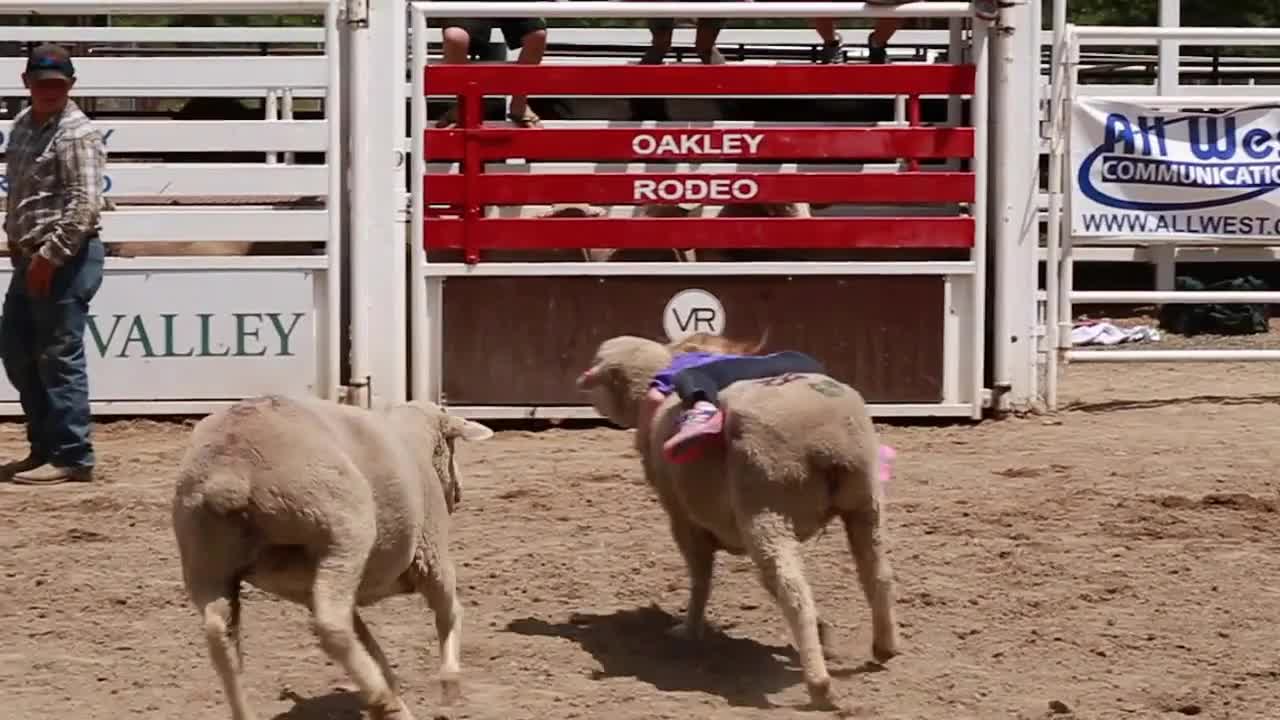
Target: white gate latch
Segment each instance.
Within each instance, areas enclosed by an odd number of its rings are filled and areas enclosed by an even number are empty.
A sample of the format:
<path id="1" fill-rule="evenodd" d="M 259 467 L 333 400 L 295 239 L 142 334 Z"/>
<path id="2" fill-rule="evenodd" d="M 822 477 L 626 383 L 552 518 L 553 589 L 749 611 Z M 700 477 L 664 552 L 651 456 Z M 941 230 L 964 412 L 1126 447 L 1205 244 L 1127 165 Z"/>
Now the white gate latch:
<path id="1" fill-rule="evenodd" d="M 346 0 L 346 6 L 345 10 L 347 22 L 352 25 L 363 26 L 367 26 L 369 15 L 369 0 Z"/>

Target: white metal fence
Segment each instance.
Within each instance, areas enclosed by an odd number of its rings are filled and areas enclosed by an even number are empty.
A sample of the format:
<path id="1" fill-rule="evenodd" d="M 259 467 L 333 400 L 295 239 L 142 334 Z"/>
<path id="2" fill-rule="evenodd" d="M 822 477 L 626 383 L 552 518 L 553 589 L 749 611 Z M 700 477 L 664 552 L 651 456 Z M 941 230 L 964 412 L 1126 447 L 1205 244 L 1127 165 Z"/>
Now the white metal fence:
<path id="1" fill-rule="evenodd" d="M 1126 232 L 1080 238 L 1072 229 L 1072 195 L 1078 184 L 1071 148 L 1073 108 L 1088 97 L 1102 97 L 1153 111 L 1189 108 L 1220 110 L 1256 105 L 1274 97 L 1275 87 L 1255 85 L 1208 86 L 1179 84 L 1175 70 L 1164 70 L 1155 85 L 1081 86 L 1078 81 L 1081 47 L 1088 44 L 1145 44 L 1171 41 L 1232 46 L 1280 46 L 1280 31 L 1272 29 L 1133 27 L 1075 27 L 1058 18 L 1060 30 L 1053 66 L 1056 92 L 1050 106 L 1051 148 L 1049 178 L 1050 221 L 1048 232 L 1047 314 L 1050 341 L 1048 405 L 1057 407 L 1058 362 L 1108 362 L 1263 361 L 1280 360 L 1280 350 L 1221 350 L 1215 349 L 1153 350 L 1071 349 L 1070 333 L 1077 303 L 1161 304 L 1222 303 L 1280 303 L 1280 292 L 1173 291 L 1173 265 L 1181 249 L 1211 247 L 1216 255 L 1219 248 L 1229 247 L 1255 251 L 1246 259 L 1260 259 L 1255 250 L 1261 247 L 1268 251 L 1261 259 L 1271 259 L 1276 233 L 1263 231 L 1239 234 Z M 1153 247 L 1163 264 L 1155 291 L 1080 291 L 1073 289 L 1074 264 L 1084 247 L 1141 244 Z"/>
<path id="2" fill-rule="evenodd" d="M 409 383 L 432 394 L 432 352 L 423 350 L 425 322 L 415 323 L 412 341 L 397 334 L 451 269 L 409 267 L 398 239 L 409 229 L 410 253 L 421 249 L 413 233 L 411 196 L 400 165 L 417 137 L 396 101 L 420 90 L 407 68 L 405 3 L 293 2 L 164 2 L 149 0 L 92 3 L 40 0 L 45 14 L 273 13 L 327 15 L 324 28 L 148 28 L 44 27 L 0 28 L 0 42 L 28 41 L 162 43 L 304 43 L 302 51 L 262 57 L 208 53 L 139 58 L 80 56 L 78 96 L 121 99 L 256 98 L 260 107 L 241 120 L 102 119 L 111 157 L 108 194 L 117 207 L 104 215 L 104 236 L 115 248 L 90 337 L 97 411 L 116 413 L 198 411 L 265 387 L 338 393 L 344 329 L 350 334 L 349 382 L 369 403 L 409 396 Z M 1154 242 L 1142 238 L 1074 239 L 1059 232 L 1065 194 L 1065 109 L 1077 97 L 1107 97 L 1155 107 L 1234 107 L 1271 96 L 1275 86 L 1230 80 L 1260 64 L 1235 57 L 1180 83 L 1179 43 L 1204 43 L 1226 47 L 1276 44 L 1273 31 L 1225 29 L 1065 28 L 1065 11 L 1052 32 L 1038 31 L 1038 10 L 1015 1 L 1002 10 L 1005 32 L 1030 41 L 993 39 L 991 70 L 993 81 L 1024 87 L 1019 64 L 1047 44 L 1058 59 L 1028 93 L 1044 101 L 1045 114 L 1015 102 L 994 111 L 1004 130 L 993 137 L 997 157 L 1019 161 L 992 178 L 1003 200 L 992 219 L 996 301 L 991 308 L 991 387 L 1018 405 L 1043 394 L 1056 404 L 1057 360 L 1122 362 L 1138 353 L 1072 351 L 1067 343 L 1074 305 L 1085 302 L 1169 302 L 1242 301 L 1237 294 L 1171 294 L 1173 261 L 1275 260 L 1280 254 L 1270 241 Z M 508 3 L 451 5 L 447 12 L 478 16 L 617 17 L 955 17 L 956 3 L 915 3 L 891 9 L 854 3 Z M 1071 288 L 1071 267 L 1092 260 L 1148 260 L 1161 267 L 1156 293 L 1084 293 Z M 1080 82 L 1079 73 L 1102 62 L 1151 63 L 1151 56 L 1120 57 L 1110 47 L 1153 47 L 1159 62 L 1155 83 Z M 647 30 L 553 28 L 551 63 L 586 61 L 587 55 L 555 54 L 555 46 L 647 44 Z M 1024 144 L 1037 119 L 1044 121 L 1042 149 L 1053 165 L 1047 193 L 1032 194 L 1030 227 L 1015 199 L 1023 176 L 1035 187 Z M 718 44 L 790 50 L 817 44 L 812 29 L 766 30 L 728 28 Z M 961 48 L 956 32 L 901 30 L 894 46 L 930 45 L 925 61 Z M 130 156 L 157 153 L 262 153 L 255 162 L 159 162 Z M 1024 277 L 1036 266 L 1036 251 L 1048 266 L 1042 326 L 1023 312 L 1037 288 Z M 1223 352 L 1186 355 L 1145 352 L 1133 359 L 1276 359 L 1266 352 Z M 265 256 L 244 254 L 251 243 L 313 244 L 318 252 Z M 0 95 L 19 95 L 20 58 L 0 58 Z M 956 277 L 954 291 L 966 297 L 986 280 L 977 265 Z M 1047 387 L 1028 380 L 1038 361 L 1023 348 L 1044 339 L 1039 360 L 1048 371 Z M 440 32 L 425 28 L 410 41 L 416 58 Z M 867 31 L 843 30 L 855 62 Z M 329 112 L 341 87 L 350 95 L 346 117 Z M 29 12 L 31 3 L 0 0 L 0 12 Z M 550 127 L 591 127 L 593 121 L 549 121 Z M 674 45 L 690 42 L 691 29 L 677 28 Z M 702 270 L 672 265 L 654 271 L 685 274 Z M 11 396 L 0 395 L 0 411 L 17 412 Z M 591 273 L 649 272 L 614 265 Z M 445 12 L 416 2 L 413 16 Z M 332 161 L 346 143 L 350 165 Z M 1036 248 L 1039 222 L 1050 237 Z M 319 101 L 326 103 L 323 117 L 310 117 Z M 903 122 L 903 103 L 889 122 Z M 619 61 L 592 53 L 590 62 Z M 530 171 L 583 170 L 568 166 Z"/>
<path id="3" fill-rule="evenodd" d="M 342 253 L 342 124 L 339 117 L 341 62 L 336 2 L 163 2 L 148 0 L 87 4 L 41 0 L 40 13 L 290 13 L 322 16 L 324 28 L 300 33 L 291 29 L 0 27 L 0 41 L 224 42 L 228 37 L 320 41 L 310 54 L 286 57 L 228 57 L 219 55 L 145 58 L 77 57 L 76 98 L 260 98 L 267 112 L 261 120 L 97 119 L 109 152 L 104 191 L 114 206 L 102 214 L 103 237 L 108 246 L 106 277 L 95 303 L 86 340 L 94 409 L 99 414 L 198 413 L 261 391 L 296 391 L 336 398 L 339 390 Z M 0 58 L 0 95 L 21 95 L 22 58 Z M 292 119 L 294 98 L 324 101 L 320 119 Z M 158 162 L 132 159 L 155 153 L 192 153 L 200 162 Z M 21 413 L 11 386 L 1 383 L 0 413 Z M 259 162 L 216 162 L 225 153 L 261 153 Z M 248 254 L 263 243 L 292 245 L 288 254 Z M 289 163 L 301 152 L 324 157 L 320 164 Z M 9 133 L 11 122 L 0 123 L 0 152 Z"/>

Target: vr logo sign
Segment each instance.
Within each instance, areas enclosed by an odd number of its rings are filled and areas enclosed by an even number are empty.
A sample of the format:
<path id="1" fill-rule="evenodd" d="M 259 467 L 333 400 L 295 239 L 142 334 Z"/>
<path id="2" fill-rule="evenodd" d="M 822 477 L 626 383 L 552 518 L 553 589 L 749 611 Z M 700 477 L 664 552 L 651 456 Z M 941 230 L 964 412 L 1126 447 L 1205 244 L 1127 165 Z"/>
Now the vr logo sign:
<path id="1" fill-rule="evenodd" d="M 663 330 L 670 342 L 677 342 L 696 333 L 722 334 L 725 327 L 725 310 L 718 298 L 709 292 L 698 288 L 689 288 L 676 293 L 667 303 L 663 312 Z"/>

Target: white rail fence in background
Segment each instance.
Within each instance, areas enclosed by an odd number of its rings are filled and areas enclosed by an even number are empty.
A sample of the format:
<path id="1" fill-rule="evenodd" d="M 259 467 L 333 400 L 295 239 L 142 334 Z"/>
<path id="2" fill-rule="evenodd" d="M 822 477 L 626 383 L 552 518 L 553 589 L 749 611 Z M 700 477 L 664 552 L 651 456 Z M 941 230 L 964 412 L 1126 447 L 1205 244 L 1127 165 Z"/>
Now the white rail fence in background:
<path id="1" fill-rule="evenodd" d="M 77 98 L 263 98 L 270 114 L 260 120 L 98 120 L 109 154 L 104 190 L 115 207 L 103 212 L 103 240 L 109 246 L 105 278 L 85 338 L 95 414 L 202 413 L 253 394 L 277 391 L 304 392 L 337 399 L 340 387 L 342 188 L 341 58 L 336 3 L 300 0 L 295 2 L 160 2 L 153 0 L 81 3 L 40 0 L 37 10 L 44 14 L 183 14 L 280 13 L 320 15 L 324 27 L 311 29 L 0 27 L 0 41 L 189 42 L 266 39 L 317 43 L 309 55 L 282 57 L 187 56 L 143 58 L 77 57 Z M 265 153 L 264 162 L 130 162 L 128 154 L 159 153 Z M 23 58 L 0 58 L 0 97 L 26 94 L 19 82 Z M 294 97 L 324 100 L 323 119 L 292 120 Z M 305 248 L 290 255 L 247 255 L 256 243 L 296 243 Z M 0 382 L 0 414 L 21 414 L 14 389 Z M 323 164 L 279 164 L 279 152 L 287 162 L 300 152 L 323 155 Z M 0 13 L 32 10 L 32 2 L 0 2 Z M 0 152 L 8 138 L 12 122 L 1 122 Z M 7 284 L 10 270 L 5 263 L 0 282 Z"/>
<path id="2" fill-rule="evenodd" d="M 1139 187 L 1124 188 L 1120 175 L 1110 178 L 1114 193 L 1126 193 L 1119 203 L 1095 189 L 1088 196 L 1090 205 L 1144 224 L 1140 228 L 1114 232 L 1082 232 L 1074 225 L 1074 205 L 1083 203 L 1080 156 L 1087 152 L 1090 159 L 1105 149 L 1107 133 L 1121 132 L 1120 120 L 1109 114 L 1101 134 L 1087 138 L 1092 147 L 1081 147 L 1084 131 L 1075 126 L 1097 98 L 1104 98 L 1134 117 L 1133 148 L 1126 149 L 1121 134 L 1120 158 L 1132 157 L 1134 163 L 1176 164 L 1212 172 L 1215 164 L 1230 165 L 1240 152 L 1250 156 L 1243 159 L 1258 165 L 1257 147 L 1247 147 L 1246 136 L 1260 131 L 1228 125 L 1216 111 L 1205 114 L 1176 112 L 1190 107 L 1223 112 L 1262 105 L 1271 107 L 1275 86 L 1208 86 L 1178 84 L 1176 70 L 1164 70 L 1157 85 L 1135 86 L 1082 86 L 1077 82 L 1081 47 L 1088 44 L 1143 44 L 1169 41 L 1232 46 L 1280 46 L 1280 30 L 1233 28 L 1079 27 L 1062 23 L 1052 71 L 1061 89 L 1050 104 L 1051 151 L 1050 180 L 1050 220 L 1048 238 L 1047 320 L 1050 326 L 1047 402 L 1056 409 L 1058 362 L 1280 361 L 1280 351 L 1199 349 L 1157 350 L 1071 349 L 1070 333 L 1077 303 L 1162 304 L 1225 303 L 1280 303 L 1280 292 L 1210 291 L 1172 291 L 1172 268 L 1179 249 L 1212 247 L 1213 254 L 1224 255 L 1219 249 L 1241 248 L 1249 259 L 1273 259 L 1280 232 L 1272 223 L 1252 223 L 1231 234 L 1177 226 L 1177 220 L 1214 221 L 1213 208 L 1248 202 L 1221 197 L 1210 182 L 1150 183 L 1136 177 Z M 1076 291 L 1072 280 L 1078 254 L 1086 247 L 1142 244 L 1158 250 L 1168 265 L 1154 291 Z M 1174 148 L 1172 126 L 1195 121 L 1190 129 L 1193 158 L 1172 157 L 1163 142 Z M 1241 185 L 1247 189 L 1275 187 L 1275 183 Z M 1245 206 L 1237 211 L 1260 215 L 1257 206 Z M 1163 218 L 1164 228 L 1146 223 L 1151 217 Z M 1202 122 L 1205 135 L 1197 142 L 1195 132 Z M 1273 141 L 1275 127 L 1261 129 Z M 1190 201 L 1186 193 L 1199 193 Z M 1277 217 L 1272 211 L 1261 217 Z"/>
<path id="3" fill-rule="evenodd" d="M 296 43 L 287 54 L 260 56 L 192 52 L 152 57 L 79 56 L 78 96 L 115 99 L 249 98 L 262 102 L 256 118 L 227 120 L 101 120 L 111 158 L 106 189 L 116 208 L 104 214 L 104 240 L 148 257 L 111 256 L 88 339 L 97 413 L 201 412 L 260 390 L 303 390 L 336 398 L 343 390 L 341 355 L 348 354 L 348 385 L 358 402 L 374 404 L 409 396 L 409 383 L 430 388 L 434 350 L 423 350 L 425 319 L 417 318 L 412 341 L 400 331 L 424 306 L 444 268 L 420 275 L 402 245 L 407 231 L 412 254 L 421 250 L 402 163 L 416 140 L 403 106 L 422 88 L 409 77 L 408 49 L 434 63 L 440 30 L 428 27 L 409 37 L 405 2 L 345 4 L 310 0 L 194 2 L 134 0 L 100 3 L 37 0 L 43 14 L 308 14 L 325 17 L 324 27 L 260 28 L 0 27 L 0 42 L 181 43 Z M 1026 73 L 1037 73 L 1020 97 L 1039 95 L 1043 114 L 1014 104 L 995 111 L 994 158 L 1034 158 L 1037 120 L 1044 122 L 1038 145 L 1051 164 L 1047 190 L 1030 195 L 1030 227 L 1021 214 L 1018 183 L 1034 188 L 1036 171 L 1003 168 L 992 181 L 995 303 L 976 316 L 990 312 L 995 348 L 988 358 L 972 347 L 974 364 L 990 368 L 990 389 L 1009 394 L 1015 406 L 1040 396 L 1056 407 L 1059 363 L 1280 359 L 1280 351 L 1083 351 L 1069 348 L 1074 306 L 1083 303 L 1246 302 L 1241 293 L 1172 293 L 1174 262 L 1280 260 L 1280 239 L 1273 237 L 1076 237 L 1071 234 L 1070 108 L 1078 99 L 1101 98 L 1150 109 L 1239 108 L 1272 98 L 1280 86 L 1232 80 L 1263 63 L 1236 56 L 1179 80 L 1181 43 L 1230 47 L 1279 45 L 1280 31 L 1233 28 L 1067 27 L 1064 0 L 1057 0 L 1052 31 L 1038 31 L 1038 6 L 1006 2 L 989 66 L 993 83 L 1023 87 Z M 536 15 L 544 17 L 962 17 L 969 4 L 922 2 L 891 8 L 851 3 L 761 3 L 452 3 L 447 11 L 477 17 Z M 567 46 L 648 45 L 647 29 L 552 27 L 548 64 L 621 62 L 618 52 L 577 54 Z M 1081 292 L 1072 287 L 1076 262 L 1151 261 L 1159 268 L 1156 291 Z M 1101 61 L 1148 65 L 1152 58 L 1105 53 L 1121 46 L 1155 48 L 1159 69 L 1154 83 L 1083 82 L 1079 74 Z M 727 28 L 717 44 L 731 53 L 735 44 L 779 50 L 817 47 L 815 31 Z M 955 56 L 963 44 L 956 24 L 952 32 L 904 30 L 895 35 L 895 50 L 928 44 L 923 61 Z M 125 154 L 162 152 L 263 152 L 262 162 L 130 162 Z M 20 96 L 21 58 L 0 58 L 0 96 Z M 251 243 L 305 243 L 318 249 L 286 256 L 244 255 Z M 852 61 L 859 61 L 868 30 L 842 30 Z M 1048 79 L 1031 69 L 1045 44 L 1054 54 Z M 32 0 L 0 0 L 0 15 L 31 12 Z M 1026 277 L 1040 260 L 1047 268 L 1043 294 Z M 0 413 L 19 413 L 8 385 L 0 390 Z M 1164 23 L 1177 23 L 1176 0 L 1161 0 Z M 533 172 L 583 171 L 582 164 L 544 165 Z M 445 12 L 429 3 L 413 3 L 414 17 Z M 1279 302 L 1280 293 L 1249 293 L 1247 302 Z M 675 47 L 690 45 L 692 28 L 676 28 Z M 886 124 L 905 121 L 902 98 Z M 1039 368 L 1048 376 L 1045 387 L 1026 379 Z M 547 125 L 586 127 L 593 121 L 565 120 Z M 976 267 L 972 279 L 977 293 L 986 279 Z M 699 269 L 671 265 L 665 272 L 685 274 Z M 744 125 L 721 119 L 708 122 L 720 128 Z M 1025 319 L 1044 305 L 1043 321 Z M 10 128 L 0 122 L 0 149 Z M 1040 244 L 1037 224 L 1044 223 L 1047 238 Z M 324 117 L 310 119 L 322 100 Z M 1223 84 L 1197 84 L 1212 76 Z"/>

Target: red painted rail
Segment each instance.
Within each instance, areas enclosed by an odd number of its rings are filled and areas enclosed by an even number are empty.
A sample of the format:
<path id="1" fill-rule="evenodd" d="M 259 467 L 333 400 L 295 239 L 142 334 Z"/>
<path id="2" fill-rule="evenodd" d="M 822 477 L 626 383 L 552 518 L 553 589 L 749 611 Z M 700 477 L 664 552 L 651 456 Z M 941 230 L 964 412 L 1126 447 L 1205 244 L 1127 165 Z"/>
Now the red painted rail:
<path id="1" fill-rule="evenodd" d="M 950 204 L 973 202 L 977 192 L 973 172 L 920 171 L 920 160 L 972 159 L 976 135 L 973 127 L 921 127 L 920 95 L 972 95 L 976 79 L 970 65 L 824 66 L 524 66 L 508 65 L 429 66 L 425 76 L 428 95 L 457 95 L 460 107 L 458 128 L 424 130 L 426 161 L 460 161 L 462 173 L 430 173 L 423 179 L 425 205 L 436 206 L 424 223 L 427 249 L 464 249 L 468 262 L 476 262 L 482 249 L 673 248 L 972 248 L 975 228 L 969 215 L 831 218 L 483 218 L 483 206 L 582 202 L 619 205 L 703 203 L 715 205 L 803 202 L 819 203 Z M 910 128 L 849 127 L 524 129 L 482 123 L 482 102 L 487 95 L 610 95 L 608 96 L 906 94 Z M 819 161 L 849 163 L 893 159 L 906 160 L 909 172 L 765 172 L 699 173 L 619 172 L 552 174 L 486 171 L 485 164 L 510 158 L 540 161 L 639 162 L 650 163 L 732 161 L 739 163 Z M 442 217 L 439 206 L 449 206 L 457 217 Z"/>
<path id="2" fill-rule="evenodd" d="M 432 65 L 426 69 L 425 91 L 430 95 L 464 95 L 476 88 L 486 94 L 660 96 L 717 95 L 843 95 L 874 94 L 953 95 L 974 93 L 977 73 L 973 65 L 929 64 L 815 66 L 807 64 L 784 65 L 576 66 L 570 65 L 540 66 L 518 65 Z"/>
<path id="3" fill-rule="evenodd" d="M 546 161 L 593 160 L 597 161 L 726 160 L 829 160 L 835 158 L 884 159 L 935 159 L 971 157 L 975 148 L 973 128 L 789 128 L 781 127 L 728 129 L 724 128 L 662 129 L 555 129 L 536 133 L 509 127 L 483 126 L 472 130 L 428 130 L 427 159 L 431 161 L 462 160 L 468 142 L 481 159 L 494 160 L 512 157 Z"/>
<path id="4" fill-rule="evenodd" d="M 580 202 L 624 205 L 702 202 L 712 204 L 770 202 L 805 202 L 828 204 L 852 202 L 897 203 L 906 198 L 918 203 L 973 202 L 975 186 L 969 173 L 947 172 L 885 173 L 651 173 L 612 173 L 532 174 L 503 172 L 482 174 L 473 181 L 471 199 L 482 205 L 512 205 Z M 468 199 L 464 175 L 430 175 L 426 182 L 427 197 L 431 203 L 461 205 Z"/>
<path id="5" fill-rule="evenodd" d="M 826 249 L 871 248 L 968 248 L 973 246 L 974 228 L 971 220 L 961 216 L 896 218 L 892 217 L 786 218 L 768 217 L 697 219 L 675 218 L 496 218 L 467 221 L 460 218 L 428 218 L 428 248 L 539 250 L 587 248 L 647 249 L 653 248 L 746 249 L 769 249 L 791 247 Z M 692 228 L 697 228 L 696 237 L 691 237 Z M 780 245 L 779 237 L 788 239 Z"/>

